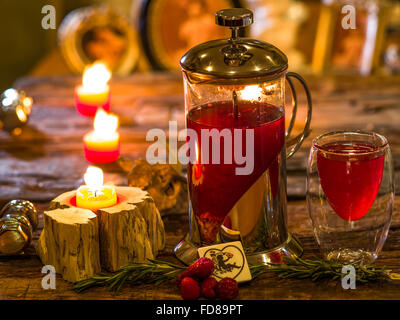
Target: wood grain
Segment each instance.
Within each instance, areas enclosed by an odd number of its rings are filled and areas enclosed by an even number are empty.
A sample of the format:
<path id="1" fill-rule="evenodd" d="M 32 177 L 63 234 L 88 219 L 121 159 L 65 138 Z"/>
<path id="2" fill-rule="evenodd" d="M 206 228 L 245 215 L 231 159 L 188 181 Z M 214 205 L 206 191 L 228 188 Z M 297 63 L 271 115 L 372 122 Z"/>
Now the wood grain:
<path id="1" fill-rule="evenodd" d="M 31 253 L 24 256 L 12 258 L 0 258 L 0 299 L 7 299 L 181 299 L 174 282 L 162 285 L 155 290 L 152 285 L 132 286 L 126 286 L 119 295 L 115 296 L 104 288 L 95 288 L 81 294 L 74 293 L 71 284 L 57 277 L 56 290 L 42 290 L 41 285 L 42 276 L 41 271 L 42 264 L 32 251 Z M 343 290 L 339 281 L 324 281 L 316 283 L 309 280 L 282 280 L 273 275 L 264 275 L 248 284 L 241 285 L 239 299 L 375 299 L 400 299 L 400 283 L 392 281 L 388 282 L 364 284 L 357 284 L 356 290 Z M 310 258 L 314 255 L 319 255 L 318 249 L 312 234 L 311 225 L 304 201 L 293 201 L 288 204 L 288 218 L 289 228 L 300 240 L 304 248 L 304 257 Z M 376 264 L 380 267 L 384 266 L 400 273 L 400 201 L 399 197 L 396 201 L 392 227 L 385 245 Z M 166 248 L 157 258 L 178 263 L 171 252 L 173 248 L 187 230 L 187 217 L 183 215 L 170 215 L 163 218 L 166 228 Z"/>
<path id="2" fill-rule="evenodd" d="M 99 225 L 100 229 L 99 236 L 102 267 L 110 271 L 116 271 L 130 261 L 141 262 L 154 258 L 164 247 L 165 232 L 164 225 L 159 212 L 153 200 L 148 193 L 138 188 L 121 187 L 117 187 L 116 192 L 123 200 L 115 206 L 98 210 Z"/>
<path id="3" fill-rule="evenodd" d="M 100 260 L 99 237 L 99 228 L 98 217 L 90 210 L 72 207 L 54 209 L 43 213 L 44 228 L 37 244 L 36 249 L 43 265 L 52 265 L 59 274 L 67 281 L 73 282 L 88 278 L 101 271 Z"/>
<path id="4" fill-rule="evenodd" d="M 73 87 L 80 82 L 79 77 L 69 76 L 55 77 L 35 77 L 20 79 L 15 85 L 34 97 L 35 103 L 29 125 L 20 136 L 12 138 L 0 131 L 0 204 L 15 198 L 24 198 L 34 201 L 40 211 L 47 209 L 49 201 L 65 191 L 75 189 L 82 183 L 82 177 L 88 164 L 84 161 L 81 139 L 91 129 L 92 121 L 79 116 L 74 109 Z M 305 193 L 305 166 L 312 138 L 326 131 L 345 129 L 356 129 L 373 130 L 383 134 L 389 139 L 395 164 L 397 181 L 399 181 L 400 155 L 400 77 L 309 77 L 305 78 L 310 85 L 314 104 L 311 136 L 307 138 L 302 148 L 287 162 L 289 203 L 288 208 L 289 229 L 299 238 L 304 247 L 304 257 L 318 255 L 318 247 L 313 237 L 310 221 L 304 199 Z M 168 120 L 177 120 L 180 128 L 184 127 L 184 106 L 182 81 L 180 74 L 144 74 L 120 78 L 114 77 L 111 84 L 112 96 L 112 108 L 120 117 L 121 122 L 122 154 L 133 159 L 144 156 L 148 143 L 144 140 L 148 128 L 168 128 Z M 71 291 L 72 285 L 57 277 L 57 290 L 51 291 L 43 290 L 41 286 L 41 264 L 32 247 L 23 256 L 11 257 L 0 257 L 0 299 L 180 299 L 179 292 L 174 285 L 165 284 L 156 289 L 152 286 L 126 287 L 120 295 L 116 297 L 102 287 L 80 294 Z M 239 299 L 400 299 L 400 284 L 393 282 L 358 285 L 356 290 L 343 290 L 339 282 L 328 281 L 317 284 L 307 280 L 280 280 L 272 275 L 265 275 L 240 289 Z M 399 209 L 400 199 L 396 198 L 393 220 L 387 241 L 376 263 L 400 272 L 400 218 Z M 171 250 L 187 231 L 187 215 L 167 215 L 163 219 L 166 230 L 166 247 L 158 258 L 176 262 Z M 105 178 L 119 185 L 126 185 L 127 181 L 121 168 L 116 165 L 103 166 Z M 304 111 L 299 111 L 295 129 L 300 130 L 304 120 Z M 34 237 L 34 243 L 40 234 L 42 221 Z M 304 101 L 304 96 L 299 92 L 300 101 Z"/>
<path id="5" fill-rule="evenodd" d="M 24 194 L 26 198 L 38 201 L 49 201 L 60 193 L 73 189 L 80 185 L 86 163 L 83 157 L 82 142 L 83 135 L 91 130 L 92 120 L 78 115 L 74 109 L 73 87 L 80 82 L 80 77 L 73 76 L 23 78 L 14 85 L 23 89 L 34 98 L 35 103 L 28 127 L 18 137 L 10 138 L 8 134 L 0 131 L 0 203 Z M 350 129 L 373 130 L 386 136 L 390 143 L 396 170 L 396 181 L 400 182 L 398 170 L 400 166 L 400 76 L 392 77 L 329 77 L 323 78 L 307 77 L 313 97 L 313 116 L 310 137 L 306 139 L 301 149 L 287 162 L 288 176 L 288 199 L 305 198 L 305 166 L 312 139 L 322 133 L 328 131 Z M 184 105 L 182 80 L 179 74 L 151 73 L 120 78 L 115 77 L 111 83 L 112 101 L 112 110 L 120 116 L 121 149 L 122 155 L 135 159 L 145 156 L 146 149 L 150 143 L 145 140 L 147 130 L 151 128 L 168 129 L 168 120 L 177 120 L 179 129 L 184 128 Z M 106 178 L 120 182 L 121 167 L 108 166 L 107 171 L 112 173 Z M 301 130 L 305 118 L 304 108 L 300 107 L 294 129 Z M 304 102 L 305 98 L 298 87 L 300 101 Z M 290 116 L 289 109 L 286 117 Z"/>

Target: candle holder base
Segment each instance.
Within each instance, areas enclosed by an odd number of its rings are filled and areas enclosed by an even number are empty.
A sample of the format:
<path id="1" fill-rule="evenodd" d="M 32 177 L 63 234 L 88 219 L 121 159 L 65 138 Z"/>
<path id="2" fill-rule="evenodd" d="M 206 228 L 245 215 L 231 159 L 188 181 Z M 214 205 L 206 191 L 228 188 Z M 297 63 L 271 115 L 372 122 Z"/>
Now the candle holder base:
<path id="1" fill-rule="evenodd" d="M 65 280 L 73 282 L 88 278 L 104 269 L 112 272 L 116 271 L 129 262 L 142 262 L 155 258 L 159 251 L 163 250 L 165 246 L 165 234 L 164 225 L 159 212 L 153 200 L 147 192 L 135 187 L 116 187 L 118 202 L 113 206 L 96 210 L 96 212 L 76 206 L 76 190 L 67 192 L 59 196 L 50 203 L 49 210 L 44 212 L 43 229 L 36 247 L 37 252 L 43 264 L 49 264 L 55 266 L 57 273 L 61 274 Z"/>
<path id="2" fill-rule="evenodd" d="M 85 158 L 88 162 L 95 164 L 99 164 L 110 163 L 114 162 L 118 160 L 120 155 L 120 147 L 119 143 L 117 149 L 108 151 L 101 151 L 89 149 L 88 149 L 85 144 L 84 148 L 84 152 Z"/>
<path id="3" fill-rule="evenodd" d="M 98 108 L 102 108 L 105 112 L 110 112 L 110 93 L 109 93 L 106 101 L 100 104 L 90 104 L 82 102 L 76 93 L 76 89 L 75 92 L 75 100 L 76 108 L 77 112 L 83 116 L 88 117 L 95 117 Z"/>
<path id="4" fill-rule="evenodd" d="M 292 235 L 288 232 L 288 236 L 285 242 L 284 242 L 279 246 L 272 249 L 250 254 L 246 254 L 246 257 L 249 264 L 257 265 L 262 264 L 275 263 L 279 263 L 283 262 L 283 257 L 289 257 L 294 258 L 299 257 L 303 254 L 303 249 L 301 245 L 297 239 Z M 174 252 L 177 258 L 185 264 L 189 265 L 199 258 L 197 249 L 201 247 L 193 243 L 189 238 L 189 233 L 184 239 L 180 241 L 178 245 L 175 247 Z"/>

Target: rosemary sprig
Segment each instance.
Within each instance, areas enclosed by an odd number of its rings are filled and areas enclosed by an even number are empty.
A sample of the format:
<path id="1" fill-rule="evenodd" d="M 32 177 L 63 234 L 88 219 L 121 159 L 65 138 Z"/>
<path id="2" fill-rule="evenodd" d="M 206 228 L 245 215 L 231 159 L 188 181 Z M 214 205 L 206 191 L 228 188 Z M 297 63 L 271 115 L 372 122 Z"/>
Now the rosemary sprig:
<path id="1" fill-rule="evenodd" d="M 180 266 L 168 262 L 148 259 L 148 262 L 138 263 L 134 262 L 130 262 L 114 273 L 108 274 L 103 273 L 93 276 L 90 278 L 76 282 L 73 288 L 78 293 L 82 292 L 90 288 L 98 286 L 105 286 L 111 291 L 119 292 L 125 283 L 129 283 L 138 285 L 143 284 L 153 284 L 158 285 L 169 280 L 175 279 L 179 273 L 187 268 Z"/>
<path id="2" fill-rule="evenodd" d="M 268 268 L 261 269 L 261 265 L 256 267 L 260 269 L 258 275 L 262 273 L 272 273 L 277 274 L 280 278 L 310 279 L 313 281 L 322 280 L 320 279 L 328 278 L 333 280 L 340 279 L 346 275 L 346 273 L 342 273 L 342 269 L 345 264 L 332 260 L 325 260 L 316 258 L 314 259 L 305 259 L 285 257 L 283 259 L 283 263 L 270 263 Z M 356 281 L 362 283 L 375 281 L 389 279 L 390 270 L 384 268 L 378 269 L 373 265 L 365 265 L 362 263 L 352 263 L 347 265 L 352 265 L 355 269 Z"/>
<path id="3" fill-rule="evenodd" d="M 79 293 L 96 286 L 105 286 L 111 291 L 118 293 L 126 283 L 137 285 L 144 284 L 150 284 L 159 285 L 167 281 L 175 279 L 179 273 L 186 269 L 186 267 L 179 266 L 168 262 L 148 259 L 148 262 L 139 263 L 135 262 L 131 262 L 126 265 L 116 272 L 108 274 L 103 273 L 75 283 L 73 289 Z M 332 280 L 340 279 L 345 275 L 342 271 L 343 264 L 336 261 L 330 261 L 317 258 L 312 260 L 306 259 L 283 257 L 284 263 L 271 263 L 267 266 L 263 264 L 259 265 L 249 265 L 253 279 L 265 273 L 273 273 L 282 278 L 309 279 L 316 281 L 325 278 L 334 279 Z M 356 273 L 356 281 L 363 283 L 392 278 L 395 279 L 396 273 L 391 277 L 391 270 L 383 269 L 377 269 L 372 265 L 366 265 L 353 263 Z"/>

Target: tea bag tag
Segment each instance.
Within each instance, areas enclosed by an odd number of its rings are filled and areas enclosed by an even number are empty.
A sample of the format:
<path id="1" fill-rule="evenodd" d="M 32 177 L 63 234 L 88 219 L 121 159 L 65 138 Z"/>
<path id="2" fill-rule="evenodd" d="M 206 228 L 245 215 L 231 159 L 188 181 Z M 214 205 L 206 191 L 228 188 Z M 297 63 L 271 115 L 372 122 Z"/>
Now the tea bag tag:
<path id="1" fill-rule="evenodd" d="M 214 262 L 215 268 L 212 276 L 219 280 L 228 277 L 233 279 L 240 283 L 250 281 L 252 278 L 242 244 L 239 240 L 234 242 L 222 243 L 220 244 L 199 248 L 198 251 L 200 257 L 206 257 L 210 259 Z"/>

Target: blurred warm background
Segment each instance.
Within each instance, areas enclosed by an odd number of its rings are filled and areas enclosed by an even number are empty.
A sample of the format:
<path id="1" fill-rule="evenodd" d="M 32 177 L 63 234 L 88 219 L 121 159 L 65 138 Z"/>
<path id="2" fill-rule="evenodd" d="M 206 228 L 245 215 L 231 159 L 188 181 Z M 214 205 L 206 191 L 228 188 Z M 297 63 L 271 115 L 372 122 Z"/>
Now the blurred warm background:
<path id="1" fill-rule="evenodd" d="M 108 61 L 116 73 L 124 74 L 154 70 L 177 70 L 179 58 L 189 48 L 203 41 L 228 36 L 225 29 L 214 25 L 213 13 L 219 9 L 241 5 L 253 10 L 255 22 L 248 32 L 248 36 L 272 43 L 288 55 L 290 69 L 307 73 L 330 73 L 391 74 L 400 72 L 400 0 L 383 1 L 299 0 L 243 0 L 239 1 L 217 0 L 69 0 L 18 0 L 1 0 L 0 5 L 1 36 L 0 67 L 0 90 L 10 87 L 17 78 L 26 75 L 47 75 L 79 73 L 85 64 L 100 58 Z M 356 29 L 344 30 L 340 25 L 345 14 L 340 11 L 347 4 L 352 4 L 356 9 Z M 42 7 L 49 4 L 56 8 L 56 29 L 42 29 L 41 24 L 43 16 Z M 100 9 L 87 8 L 93 6 Z"/>

